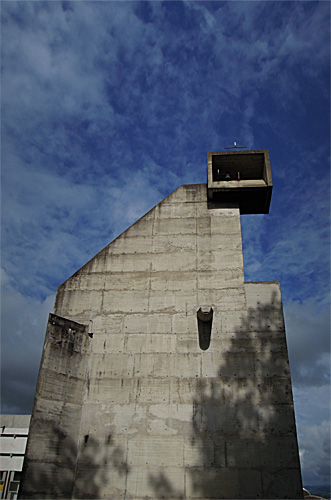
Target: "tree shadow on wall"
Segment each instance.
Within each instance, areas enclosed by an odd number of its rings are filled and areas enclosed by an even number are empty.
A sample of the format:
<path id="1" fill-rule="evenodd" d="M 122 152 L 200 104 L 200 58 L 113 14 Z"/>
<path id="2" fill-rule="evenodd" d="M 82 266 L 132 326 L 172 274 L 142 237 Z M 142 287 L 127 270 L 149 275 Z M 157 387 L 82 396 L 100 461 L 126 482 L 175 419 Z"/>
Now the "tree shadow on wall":
<path id="1" fill-rule="evenodd" d="M 171 483 L 171 481 L 167 478 L 166 473 L 163 471 L 158 474 L 149 474 L 149 482 L 151 486 L 155 492 L 155 498 L 162 499 L 180 499 L 184 498 L 183 493 L 175 489 Z"/>
<path id="2" fill-rule="evenodd" d="M 102 497 L 102 492 L 110 481 L 110 476 L 115 473 L 117 478 L 123 478 L 123 483 L 129 471 L 129 467 L 126 462 L 125 454 L 122 448 L 114 444 L 112 437 L 108 435 L 102 443 L 91 436 L 86 435 L 78 448 L 74 440 L 66 433 L 54 425 L 51 433 L 53 437 L 48 441 L 47 448 L 44 452 L 45 460 L 41 462 L 28 461 L 24 466 L 21 488 L 19 494 L 19 499 L 38 498 L 56 498 L 60 499 L 79 498 L 94 499 Z M 45 446 L 40 442 L 41 447 Z"/>
<path id="3" fill-rule="evenodd" d="M 194 498 L 198 499 L 245 498 L 302 498 L 302 488 L 299 468 L 292 395 L 281 302 L 274 292 L 269 303 L 248 310 L 235 328 L 229 323 L 217 340 L 222 344 L 219 353 L 220 363 L 213 378 L 203 373 L 197 384 L 193 400 L 192 430 L 190 439 L 191 461 L 186 458 L 185 491 L 180 493 L 174 489 L 165 472 L 150 477 L 150 483 L 155 492 L 155 498 Z"/>
<path id="4" fill-rule="evenodd" d="M 281 302 L 274 293 L 269 303 L 248 310 L 248 314 L 242 318 L 240 324 L 231 332 L 230 322 L 221 335 L 222 358 L 216 378 L 203 378 L 199 381 L 193 405 L 192 430 L 192 444 L 199 452 L 199 464 L 189 469 L 191 481 L 191 491 L 194 498 L 302 498 L 302 490 L 297 458 L 298 457 L 292 394 Z"/>

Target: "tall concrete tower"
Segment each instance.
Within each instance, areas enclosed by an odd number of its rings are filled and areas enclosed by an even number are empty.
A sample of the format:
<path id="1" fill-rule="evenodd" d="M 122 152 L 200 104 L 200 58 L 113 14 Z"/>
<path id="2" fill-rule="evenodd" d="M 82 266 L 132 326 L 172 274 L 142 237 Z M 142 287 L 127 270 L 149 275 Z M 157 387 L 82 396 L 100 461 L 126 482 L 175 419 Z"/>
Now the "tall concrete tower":
<path id="1" fill-rule="evenodd" d="M 245 283 L 239 213 L 268 213 L 272 188 L 268 150 L 208 153 L 208 184 L 182 185 L 113 241 L 58 288 L 54 310 L 49 318 L 35 398 L 20 498 L 192 499 L 251 498 L 303 498 L 291 385 L 279 282 Z"/>

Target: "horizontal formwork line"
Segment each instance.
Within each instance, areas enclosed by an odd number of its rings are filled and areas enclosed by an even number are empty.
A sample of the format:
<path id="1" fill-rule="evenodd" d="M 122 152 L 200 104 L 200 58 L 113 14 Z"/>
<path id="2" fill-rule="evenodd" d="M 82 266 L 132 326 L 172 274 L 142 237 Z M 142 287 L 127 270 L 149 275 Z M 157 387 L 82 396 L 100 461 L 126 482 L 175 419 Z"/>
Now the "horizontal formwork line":
<path id="1" fill-rule="evenodd" d="M 22 438 L 26 438 L 28 436 L 28 432 L 24 434 L 14 433 L 10 433 L 2 432 L 0 435 L 0 437 L 5 437 Z"/>
<path id="2" fill-rule="evenodd" d="M 19 457 L 23 457 L 26 455 L 23 453 L 19 453 L 11 452 L 13 453 L 8 452 L 10 453 L 0 453 L 0 457 L 8 457 L 12 458 Z"/>

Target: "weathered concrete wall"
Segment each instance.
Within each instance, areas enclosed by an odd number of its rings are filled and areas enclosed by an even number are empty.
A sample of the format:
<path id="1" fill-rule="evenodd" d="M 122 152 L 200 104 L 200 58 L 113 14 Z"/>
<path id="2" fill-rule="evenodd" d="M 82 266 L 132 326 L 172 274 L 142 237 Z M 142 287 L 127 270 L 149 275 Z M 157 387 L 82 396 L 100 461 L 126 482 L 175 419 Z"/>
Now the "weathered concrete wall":
<path id="1" fill-rule="evenodd" d="M 69 359 L 68 351 L 53 350 L 42 361 L 32 422 L 37 430 L 34 434 L 50 442 L 58 435 L 59 448 L 49 455 L 49 449 L 34 449 L 34 439 L 28 447 L 29 462 L 36 464 L 46 458 L 50 463 L 40 477 L 45 492 L 46 479 L 49 485 L 47 497 L 128 499 L 157 498 L 301 498 L 301 483 L 288 361 L 279 287 L 278 283 L 244 284 L 239 208 L 208 209 L 206 185 L 187 185 L 178 189 L 104 249 L 58 289 L 54 313 L 87 326 L 93 321 L 93 339 L 86 338 L 86 347 L 80 353 L 76 371 L 80 373 L 77 385 L 66 386 L 66 379 L 55 378 L 50 385 L 50 391 L 41 387 L 47 373 L 57 373 L 58 359 Z M 199 346 L 197 312 L 200 307 L 205 311 L 213 309 L 210 347 L 203 351 Z M 51 486 L 62 474 L 68 478 L 66 488 L 56 490 Z M 64 428 L 71 443 L 65 447 L 58 431 Z M 38 497 L 37 490 L 23 486 L 26 496 Z M 56 404 L 51 396 L 56 380 L 59 397 Z M 67 411 L 69 393 L 76 398 Z M 31 483 L 28 470 L 26 485 Z M 69 461 L 65 452 L 71 449 Z"/>
<path id="2" fill-rule="evenodd" d="M 26 453 L 26 458 L 24 462 L 22 483 L 20 494 L 22 498 L 71 498 L 74 485 L 75 466 L 77 454 L 81 416 L 86 387 L 88 355 L 90 351 L 90 339 L 85 325 L 50 314 L 47 327 L 42 357 L 37 384 Z"/>

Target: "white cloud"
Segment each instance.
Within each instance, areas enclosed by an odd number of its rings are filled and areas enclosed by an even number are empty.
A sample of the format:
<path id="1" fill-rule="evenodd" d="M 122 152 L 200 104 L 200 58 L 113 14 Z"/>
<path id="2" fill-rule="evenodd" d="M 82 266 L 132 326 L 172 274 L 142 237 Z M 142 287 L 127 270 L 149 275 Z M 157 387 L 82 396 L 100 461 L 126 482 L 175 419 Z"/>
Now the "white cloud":
<path id="1" fill-rule="evenodd" d="M 323 421 L 319 426 L 315 425 L 305 426 L 299 440 L 301 453 L 300 456 L 305 484 L 329 484 L 330 476 L 330 426 L 329 421 Z"/>
<path id="2" fill-rule="evenodd" d="M 325 485 L 329 484 L 330 476 L 330 392 L 329 387 L 325 385 L 321 387 L 302 388 L 294 387 L 294 396 L 296 412 L 297 428 L 302 473 L 304 485 Z"/>
<path id="3" fill-rule="evenodd" d="M 291 370 L 293 383 L 298 386 L 307 386 L 312 385 L 319 386 L 325 384 L 329 387 L 330 379 L 330 311 L 328 303 L 322 304 L 312 298 L 301 303 L 297 301 L 289 301 L 286 305 L 284 310 L 286 323 L 289 353 L 291 364 Z"/>

